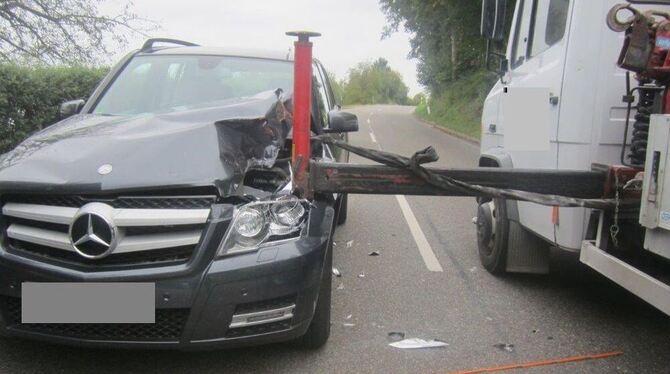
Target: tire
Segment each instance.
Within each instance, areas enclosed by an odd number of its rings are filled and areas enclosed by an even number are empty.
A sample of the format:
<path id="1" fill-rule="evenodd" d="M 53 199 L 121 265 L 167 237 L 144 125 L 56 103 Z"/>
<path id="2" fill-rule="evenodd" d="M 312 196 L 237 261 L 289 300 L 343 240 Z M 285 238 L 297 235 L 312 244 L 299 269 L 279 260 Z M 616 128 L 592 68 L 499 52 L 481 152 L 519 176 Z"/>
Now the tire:
<path id="1" fill-rule="evenodd" d="M 510 223 L 507 214 L 506 201 L 502 199 L 495 199 L 491 201 L 484 202 L 479 205 L 476 224 L 477 226 L 477 239 L 480 261 L 486 270 L 495 275 L 502 275 L 506 273 L 506 263 L 509 241 L 509 229 Z"/>
<path id="2" fill-rule="evenodd" d="M 331 298 L 332 294 L 332 238 L 331 238 L 325 260 L 320 288 L 314 315 L 306 333 L 298 339 L 299 345 L 307 349 L 317 349 L 325 345 L 329 337 L 330 331 Z"/>
<path id="3" fill-rule="evenodd" d="M 346 222 L 347 218 L 348 200 L 348 194 L 342 194 L 338 207 L 338 210 L 337 225 L 342 225 Z"/>

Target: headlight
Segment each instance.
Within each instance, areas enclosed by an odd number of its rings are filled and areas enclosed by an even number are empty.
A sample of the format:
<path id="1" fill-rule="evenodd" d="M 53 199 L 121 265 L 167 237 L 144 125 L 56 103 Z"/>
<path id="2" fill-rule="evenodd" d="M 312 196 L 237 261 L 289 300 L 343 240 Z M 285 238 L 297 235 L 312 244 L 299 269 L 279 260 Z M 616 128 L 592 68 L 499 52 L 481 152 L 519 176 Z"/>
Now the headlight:
<path id="1" fill-rule="evenodd" d="M 236 208 L 231 225 L 216 255 L 220 256 L 256 250 L 263 246 L 279 240 L 298 238 L 303 227 L 307 210 L 304 202 L 295 197 L 278 198 L 278 200 L 255 202 Z"/>

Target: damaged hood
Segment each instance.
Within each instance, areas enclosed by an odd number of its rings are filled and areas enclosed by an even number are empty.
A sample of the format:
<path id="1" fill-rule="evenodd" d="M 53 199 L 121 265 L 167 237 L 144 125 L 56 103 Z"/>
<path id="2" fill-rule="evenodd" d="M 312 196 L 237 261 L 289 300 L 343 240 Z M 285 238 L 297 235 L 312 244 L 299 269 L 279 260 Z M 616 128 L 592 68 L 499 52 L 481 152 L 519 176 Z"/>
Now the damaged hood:
<path id="1" fill-rule="evenodd" d="M 78 193 L 119 192 L 212 186 L 218 189 L 220 196 L 234 195 L 247 169 L 253 166 L 272 167 L 290 131 L 290 114 L 286 108 L 291 106 L 271 93 L 261 96 L 237 100 L 218 107 L 161 114 L 149 114 L 125 117 L 88 114 L 76 115 L 58 123 L 30 137 L 12 151 L 0 157 L 0 191 Z"/>

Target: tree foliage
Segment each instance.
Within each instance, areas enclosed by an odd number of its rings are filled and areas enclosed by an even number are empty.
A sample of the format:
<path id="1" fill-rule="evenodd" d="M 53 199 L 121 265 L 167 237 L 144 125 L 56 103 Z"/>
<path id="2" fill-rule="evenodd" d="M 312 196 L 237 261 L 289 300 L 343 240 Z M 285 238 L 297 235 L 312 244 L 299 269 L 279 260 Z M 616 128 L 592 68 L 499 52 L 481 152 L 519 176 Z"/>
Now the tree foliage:
<path id="1" fill-rule="evenodd" d="M 98 8 L 102 0 L 0 0 L 0 62 L 13 62 L 17 63 L 36 62 L 51 64 L 92 64 L 109 55 L 113 46 L 125 44 L 130 33 L 146 31 L 151 22 L 141 19 L 130 11 L 130 3 L 119 14 L 112 16 L 102 15 Z"/>
<path id="2" fill-rule="evenodd" d="M 345 105 L 356 104 L 386 104 L 390 103 L 401 104 L 406 104 L 408 101 L 408 88 L 403 81 L 401 75 L 390 67 L 387 60 L 383 58 L 379 58 L 372 63 L 360 63 L 349 71 L 348 76 L 343 85 L 343 102 Z"/>
<path id="3" fill-rule="evenodd" d="M 402 26 L 413 35 L 410 40 L 411 46 L 410 57 L 418 58 L 418 78 L 420 83 L 430 88 L 431 91 L 438 92 L 450 82 L 456 80 L 463 75 L 481 68 L 485 55 L 485 41 L 480 36 L 481 0 L 380 0 L 380 4 L 389 22 L 385 32 L 386 36 L 397 30 Z"/>
<path id="4" fill-rule="evenodd" d="M 62 102 L 68 100 L 87 98 L 109 69 L 103 68 L 64 67 L 24 67 L 8 64 L 0 64 L 0 154 L 8 151 L 32 133 L 58 121 L 59 107 Z"/>

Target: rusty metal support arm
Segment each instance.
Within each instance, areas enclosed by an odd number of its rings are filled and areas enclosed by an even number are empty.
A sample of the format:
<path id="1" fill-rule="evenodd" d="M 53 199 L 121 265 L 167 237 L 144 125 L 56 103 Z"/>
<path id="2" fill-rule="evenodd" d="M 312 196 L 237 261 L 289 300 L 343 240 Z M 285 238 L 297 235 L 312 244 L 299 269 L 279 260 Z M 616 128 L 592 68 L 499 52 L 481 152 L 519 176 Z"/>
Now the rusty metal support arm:
<path id="1" fill-rule="evenodd" d="M 330 193 L 425 195 L 454 196 L 474 196 L 457 188 L 451 190 L 436 188 L 416 176 L 410 171 L 386 166 L 331 163 L 312 161 L 310 168 L 310 185 L 315 192 Z M 519 190 L 536 193 L 568 196 L 584 199 L 598 199 L 604 196 L 606 173 L 598 171 L 536 170 L 489 168 L 457 169 L 444 169 L 426 168 L 442 175 L 468 183 L 483 186 Z"/>

